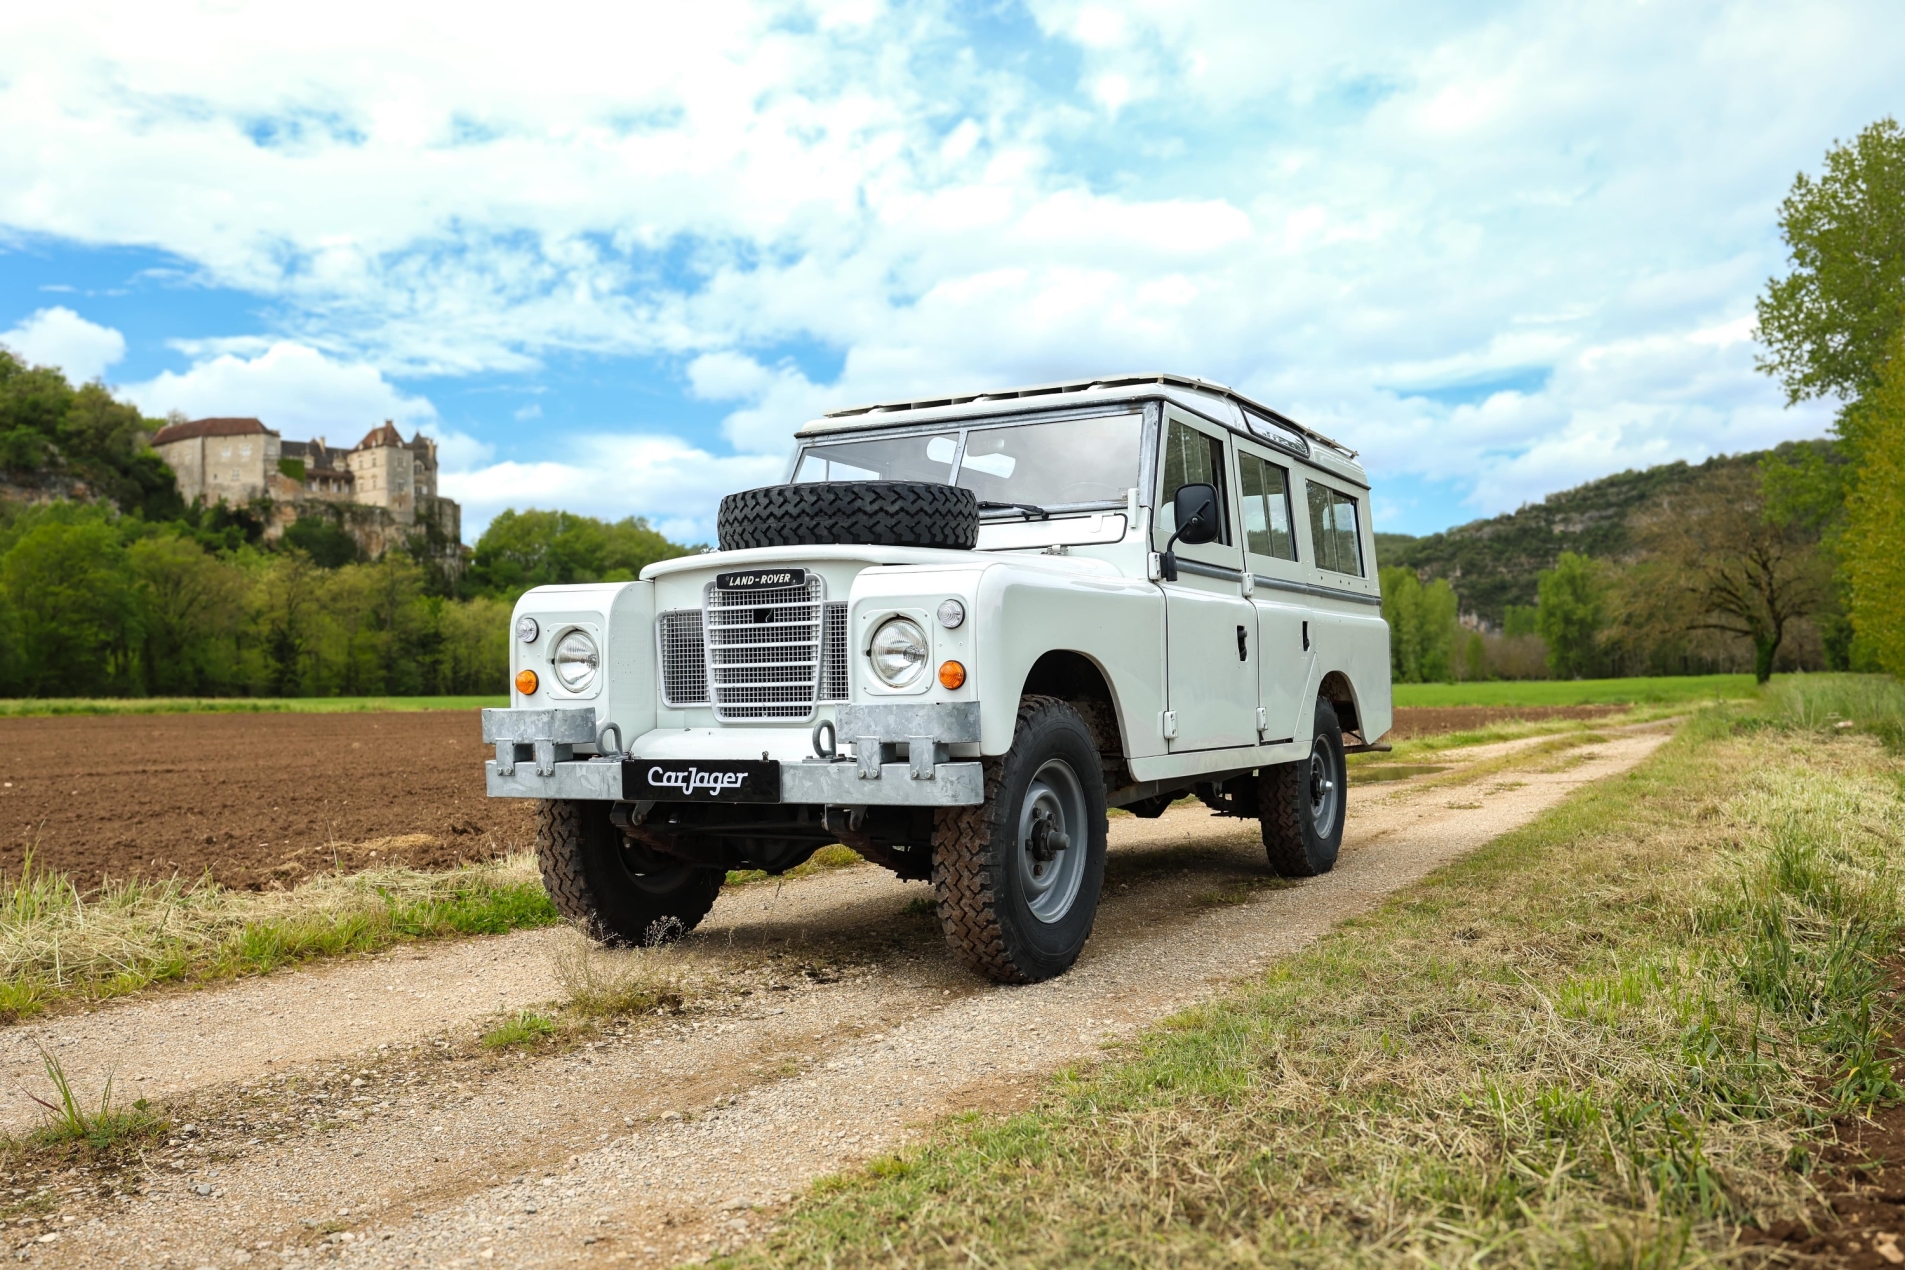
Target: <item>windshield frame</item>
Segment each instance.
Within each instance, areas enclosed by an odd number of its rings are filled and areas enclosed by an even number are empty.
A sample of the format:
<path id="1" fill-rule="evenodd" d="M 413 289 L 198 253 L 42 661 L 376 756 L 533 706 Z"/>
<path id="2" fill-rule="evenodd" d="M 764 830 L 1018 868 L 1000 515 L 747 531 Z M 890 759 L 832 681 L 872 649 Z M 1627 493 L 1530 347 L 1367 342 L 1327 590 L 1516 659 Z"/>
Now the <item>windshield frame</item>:
<path id="1" fill-rule="evenodd" d="M 996 416 L 984 415 L 881 426 L 844 429 L 796 437 L 796 446 L 786 477 L 791 484 L 805 457 L 827 447 L 878 438 L 956 434 L 955 453 L 944 484 L 956 485 L 965 460 L 970 433 L 1092 419 L 1133 417 L 1139 430 L 1137 462 L 1129 488 L 1137 489 L 1140 506 L 1149 504 L 1147 483 L 1153 466 L 1154 403 L 1132 400 L 1108 408 L 1055 410 Z M 1058 516 L 1128 508 L 1130 495 L 1118 498 L 1069 503 L 1040 504 L 1045 511 Z M 981 520 L 1023 520 L 1028 514 L 1018 507 L 981 507 Z"/>

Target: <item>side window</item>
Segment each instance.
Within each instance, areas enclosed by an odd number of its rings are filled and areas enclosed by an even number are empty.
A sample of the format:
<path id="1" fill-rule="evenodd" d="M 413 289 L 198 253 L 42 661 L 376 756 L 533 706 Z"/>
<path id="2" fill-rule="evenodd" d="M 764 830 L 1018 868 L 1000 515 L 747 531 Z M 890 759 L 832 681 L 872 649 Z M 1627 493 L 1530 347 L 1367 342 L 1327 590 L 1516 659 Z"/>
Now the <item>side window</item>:
<path id="1" fill-rule="evenodd" d="M 1160 546 L 1175 530 L 1173 500 L 1177 489 L 1186 484 L 1204 483 L 1213 485 L 1217 491 L 1220 514 L 1227 521 L 1227 493 L 1225 488 L 1223 442 L 1174 419 L 1169 422 L 1164 441 L 1162 458 L 1163 484 L 1162 496 L 1156 519 Z M 1232 542 L 1226 522 L 1220 529 L 1217 541 L 1226 544 Z"/>
<path id="2" fill-rule="evenodd" d="M 1307 485 L 1312 534 L 1318 568 L 1355 576 L 1363 576 L 1357 503 L 1354 497 L 1311 481 Z"/>
<path id="3" fill-rule="evenodd" d="M 1292 561 L 1298 559 L 1292 533 L 1287 470 L 1255 455 L 1240 452 L 1239 461 L 1243 525 L 1247 551 L 1253 554 Z"/>

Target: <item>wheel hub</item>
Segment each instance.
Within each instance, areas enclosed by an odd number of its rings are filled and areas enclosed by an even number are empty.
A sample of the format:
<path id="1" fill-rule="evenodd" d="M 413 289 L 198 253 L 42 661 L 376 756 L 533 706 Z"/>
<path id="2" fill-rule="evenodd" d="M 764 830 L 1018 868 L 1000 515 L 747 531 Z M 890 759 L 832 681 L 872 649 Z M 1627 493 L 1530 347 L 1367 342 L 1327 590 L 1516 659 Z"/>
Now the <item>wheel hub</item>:
<path id="1" fill-rule="evenodd" d="M 1058 922 L 1073 907 L 1083 878 L 1086 852 L 1076 846 L 1077 834 L 1088 832 L 1087 806 L 1082 785 L 1073 769 L 1061 759 L 1054 759 L 1041 766 L 1029 784 L 1021 805 L 1017 837 L 1018 888 L 1033 916 L 1044 923 Z"/>
<path id="2" fill-rule="evenodd" d="M 1313 823 L 1319 834 L 1328 835 L 1333 829 L 1339 792 L 1333 752 L 1323 738 L 1318 738 L 1313 747 L 1310 764 L 1308 788 Z"/>

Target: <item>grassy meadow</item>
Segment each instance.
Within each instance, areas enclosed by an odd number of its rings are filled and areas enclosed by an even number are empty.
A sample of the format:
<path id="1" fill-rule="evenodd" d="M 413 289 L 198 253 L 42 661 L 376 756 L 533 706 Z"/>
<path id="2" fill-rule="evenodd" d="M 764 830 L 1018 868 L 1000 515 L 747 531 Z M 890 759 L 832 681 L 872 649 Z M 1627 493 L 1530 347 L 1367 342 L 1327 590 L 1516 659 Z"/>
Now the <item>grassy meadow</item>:
<path id="1" fill-rule="evenodd" d="M 1492 707 L 1624 704 L 1691 703 L 1754 698 L 1759 691 L 1751 674 L 1718 674 L 1701 676 L 1651 677 L 1581 680 L 1509 680 L 1444 683 L 1396 684 L 1392 693 L 1397 707 Z M 1796 676 L 1776 676 L 1776 683 Z"/>
<path id="2" fill-rule="evenodd" d="M 1706 706 L 1640 769 L 1595 785 L 1212 1002 L 1187 1010 L 1094 1066 L 1061 1074 L 1027 1112 L 944 1124 L 927 1144 L 819 1185 L 766 1241 L 728 1260 L 732 1266 L 1651 1266 L 1733 1263 L 1741 1228 L 1805 1215 L 1833 1119 L 1900 1099 L 1891 1045 L 1902 1019 L 1887 988 L 1905 918 L 1897 849 L 1905 834 L 1905 687 L 1879 678 L 1816 676 L 1775 683 L 1761 699 Z"/>

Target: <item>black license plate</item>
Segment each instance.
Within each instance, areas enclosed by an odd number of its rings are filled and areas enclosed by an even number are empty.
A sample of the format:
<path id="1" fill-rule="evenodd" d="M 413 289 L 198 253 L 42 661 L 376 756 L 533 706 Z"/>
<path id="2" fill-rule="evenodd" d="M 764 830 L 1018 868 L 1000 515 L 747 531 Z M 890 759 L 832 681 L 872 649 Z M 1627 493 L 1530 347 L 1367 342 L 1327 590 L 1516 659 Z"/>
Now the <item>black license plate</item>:
<path id="1" fill-rule="evenodd" d="M 715 585 L 717 590 L 763 590 L 805 586 L 808 574 L 804 568 L 777 568 L 727 572 L 716 574 Z"/>
<path id="2" fill-rule="evenodd" d="M 624 760 L 624 798 L 628 800 L 736 802 L 779 802 L 781 793 L 779 761 L 669 761 L 649 759 Z"/>

